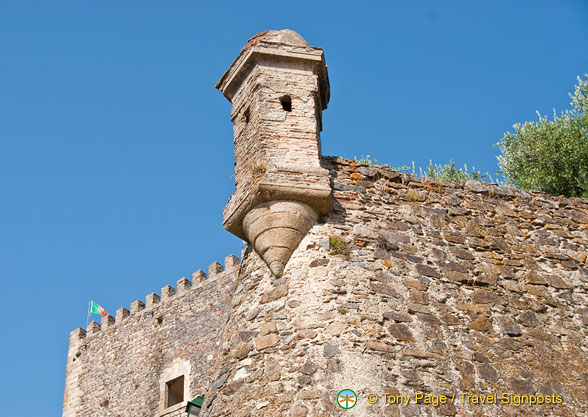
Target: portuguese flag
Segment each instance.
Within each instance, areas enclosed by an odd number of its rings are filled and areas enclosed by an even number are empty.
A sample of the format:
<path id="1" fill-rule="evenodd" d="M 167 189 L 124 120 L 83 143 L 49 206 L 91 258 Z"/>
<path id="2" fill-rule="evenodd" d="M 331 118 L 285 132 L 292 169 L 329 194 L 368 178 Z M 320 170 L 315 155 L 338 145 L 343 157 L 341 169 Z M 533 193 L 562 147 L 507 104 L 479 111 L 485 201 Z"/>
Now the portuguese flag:
<path id="1" fill-rule="evenodd" d="M 101 316 L 105 316 L 108 314 L 104 309 L 103 307 L 92 301 L 91 302 L 91 313 L 96 314 L 100 314 Z"/>

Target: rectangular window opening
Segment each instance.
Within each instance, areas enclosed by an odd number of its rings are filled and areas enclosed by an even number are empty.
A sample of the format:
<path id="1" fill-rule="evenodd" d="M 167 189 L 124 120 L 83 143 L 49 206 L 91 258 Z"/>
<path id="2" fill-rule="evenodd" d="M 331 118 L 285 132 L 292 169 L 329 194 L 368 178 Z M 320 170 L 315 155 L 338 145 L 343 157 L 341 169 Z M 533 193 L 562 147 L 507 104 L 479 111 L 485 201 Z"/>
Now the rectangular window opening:
<path id="1" fill-rule="evenodd" d="M 184 401 L 184 375 L 167 382 L 166 385 L 166 408 L 173 406 L 180 403 Z"/>

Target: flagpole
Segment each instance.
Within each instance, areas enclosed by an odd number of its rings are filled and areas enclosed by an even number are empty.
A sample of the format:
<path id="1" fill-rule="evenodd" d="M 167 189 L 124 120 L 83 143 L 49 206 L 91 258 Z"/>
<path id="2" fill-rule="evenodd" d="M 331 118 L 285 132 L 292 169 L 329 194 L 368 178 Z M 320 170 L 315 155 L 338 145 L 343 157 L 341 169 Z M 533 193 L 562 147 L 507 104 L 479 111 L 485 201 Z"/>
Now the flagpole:
<path id="1" fill-rule="evenodd" d="M 91 298 L 89 298 L 88 311 L 87 318 L 86 329 L 87 329 L 89 321 L 91 304 Z"/>

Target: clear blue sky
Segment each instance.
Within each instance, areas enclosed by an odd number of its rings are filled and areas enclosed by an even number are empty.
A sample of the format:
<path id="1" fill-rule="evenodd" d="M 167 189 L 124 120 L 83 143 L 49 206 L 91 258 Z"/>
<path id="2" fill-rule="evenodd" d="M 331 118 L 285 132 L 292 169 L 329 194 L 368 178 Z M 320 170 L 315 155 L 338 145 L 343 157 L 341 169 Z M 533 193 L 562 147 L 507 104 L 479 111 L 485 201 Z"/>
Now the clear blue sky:
<path id="1" fill-rule="evenodd" d="M 323 153 L 348 157 L 370 154 L 382 163 L 427 165 L 428 161 L 466 163 L 493 174 L 497 170 L 494 145 L 515 122 L 536 119 L 535 111 L 550 115 L 553 108 L 566 109 L 577 75 L 588 72 L 588 1 L 573 1 L 298 1 L 294 2 L 146 1 L 49 1 L 7 0 L 0 2 L 0 272 L 2 285 L 0 415 L 7 417 L 29 416 L 34 407 L 36 415 L 61 416 L 68 333 L 85 323 L 89 296 L 112 312 L 161 287 L 242 249 L 241 241 L 221 228 L 222 210 L 232 190 L 233 149 L 229 102 L 213 87 L 251 35 L 263 30 L 289 28 L 298 31 L 310 44 L 324 48 L 331 82 L 331 102 L 324 114 Z"/>

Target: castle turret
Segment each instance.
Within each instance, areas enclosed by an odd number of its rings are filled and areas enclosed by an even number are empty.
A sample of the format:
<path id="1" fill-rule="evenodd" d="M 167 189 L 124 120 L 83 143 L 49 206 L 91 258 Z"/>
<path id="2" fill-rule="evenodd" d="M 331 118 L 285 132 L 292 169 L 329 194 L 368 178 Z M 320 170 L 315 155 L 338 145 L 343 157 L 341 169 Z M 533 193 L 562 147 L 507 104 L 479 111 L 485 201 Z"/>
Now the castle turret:
<path id="1" fill-rule="evenodd" d="M 321 167 L 320 135 L 322 110 L 326 109 L 329 98 L 329 81 L 322 49 L 310 46 L 300 35 L 290 30 L 262 32 L 251 38 L 216 86 L 232 104 L 231 119 L 234 124 L 235 164 L 235 182 L 236 190 L 225 207 L 223 226 L 233 234 L 250 242 L 268 265 L 275 276 L 281 276 L 292 253 L 319 216 L 331 212 L 332 195 L 328 171 Z"/>

